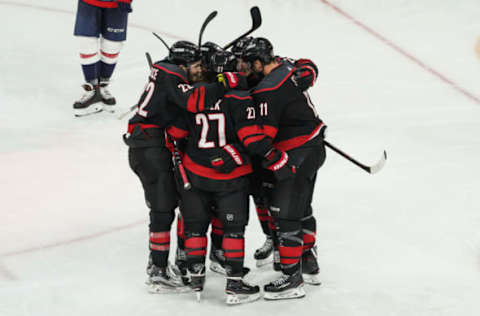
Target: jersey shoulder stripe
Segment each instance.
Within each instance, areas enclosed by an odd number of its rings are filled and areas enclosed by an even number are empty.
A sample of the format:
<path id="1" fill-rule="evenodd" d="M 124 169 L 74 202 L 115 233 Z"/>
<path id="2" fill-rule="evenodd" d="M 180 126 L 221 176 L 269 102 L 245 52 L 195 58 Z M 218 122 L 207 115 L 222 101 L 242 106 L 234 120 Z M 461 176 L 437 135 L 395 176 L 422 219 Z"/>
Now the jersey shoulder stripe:
<path id="1" fill-rule="evenodd" d="M 267 76 L 254 88 L 252 94 L 257 94 L 263 92 L 272 91 L 277 89 L 284 84 L 287 79 L 291 76 L 293 72 L 296 68 L 283 62 Z"/>
<path id="2" fill-rule="evenodd" d="M 153 67 L 162 71 L 170 75 L 172 75 L 177 77 L 181 79 L 184 83 L 188 83 L 187 79 L 186 78 L 186 73 L 180 68 L 177 65 L 161 62 L 153 65 Z"/>

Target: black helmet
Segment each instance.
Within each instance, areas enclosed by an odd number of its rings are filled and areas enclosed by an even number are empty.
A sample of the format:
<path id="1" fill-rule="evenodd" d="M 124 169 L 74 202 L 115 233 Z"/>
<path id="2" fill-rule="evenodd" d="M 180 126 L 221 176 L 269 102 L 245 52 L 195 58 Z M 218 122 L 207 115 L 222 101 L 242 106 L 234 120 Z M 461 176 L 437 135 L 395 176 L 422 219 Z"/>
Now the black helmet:
<path id="1" fill-rule="evenodd" d="M 244 37 L 239 40 L 232 46 L 231 50 L 234 55 L 238 58 L 241 58 L 243 54 L 243 52 L 246 47 L 253 39 L 253 37 L 249 36 L 251 37 Z"/>
<path id="2" fill-rule="evenodd" d="M 212 55 L 216 53 L 216 52 L 223 51 L 223 48 L 217 44 L 214 43 L 209 41 L 209 42 L 204 43 L 200 48 L 201 57 L 202 63 L 204 66 L 208 68 L 210 59 L 211 59 Z"/>
<path id="3" fill-rule="evenodd" d="M 273 47 L 271 43 L 265 38 L 259 37 L 254 39 L 247 43 L 247 46 L 243 49 L 243 53 L 242 58 L 248 62 L 252 62 L 258 59 L 263 63 L 266 64 L 270 63 L 274 59 L 273 51 Z"/>
<path id="4" fill-rule="evenodd" d="M 207 65 L 207 69 L 212 72 L 216 73 L 236 71 L 236 63 L 237 63 L 235 55 L 231 51 L 222 50 L 221 51 L 217 51 L 212 54 Z"/>
<path id="5" fill-rule="evenodd" d="M 190 63 L 194 62 L 200 59 L 200 53 L 197 45 L 191 42 L 187 41 L 176 41 L 170 48 L 169 58 L 168 56 L 169 61 L 175 64 L 181 64 L 186 65 Z"/>

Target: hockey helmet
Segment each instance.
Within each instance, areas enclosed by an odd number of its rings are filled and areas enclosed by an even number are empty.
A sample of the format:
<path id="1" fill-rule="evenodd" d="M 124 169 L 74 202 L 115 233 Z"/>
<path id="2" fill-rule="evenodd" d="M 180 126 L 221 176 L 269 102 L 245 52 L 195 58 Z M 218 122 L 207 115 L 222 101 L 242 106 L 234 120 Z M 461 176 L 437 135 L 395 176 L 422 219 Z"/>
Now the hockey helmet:
<path id="1" fill-rule="evenodd" d="M 274 58 L 273 51 L 273 47 L 269 40 L 263 37 L 253 38 L 250 42 L 248 42 L 246 46 L 243 50 L 242 59 L 243 59 L 249 62 L 252 62 L 256 60 L 260 60 L 263 64 L 267 64 L 271 62 Z"/>
<path id="2" fill-rule="evenodd" d="M 187 41 L 176 41 L 170 48 L 169 58 L 168 56 L 169 61 L 175 64 L 187 65 L 188 64 L 200 60 L 200 52 L 198 46 L 191 42 Z"/>
<path id="3" fill-rule="evenodd" d="M 231 51 L 221 50 L 217 51 L 211 55 L 207 65 L 207 69 L 212 72 L 216 73 L 236 71 L 236 65 L 237 63 L 235 55 Z"/>
<path id="4" fill-rule="evenodd" d="M 216 52 L 223 51 L 223 48 L 219 45 L 215 43 L 209 41 L 201 45 L 200 49 L 202 64 L 206 67 L 208 68 L 210 59 L 211 59 L 212 55 L 216 53 Z"/>
<path id="5" fill-rule="evenodd" d="M 253 39 L 253 37 L 249 36 L 251 37 L 244 37 L 239 40 L 233 45 L 231 49 L 232 53 L 237 57 L 235 58 L 241 58 L 243 54 L 243 52 L 246 47 Z"/>

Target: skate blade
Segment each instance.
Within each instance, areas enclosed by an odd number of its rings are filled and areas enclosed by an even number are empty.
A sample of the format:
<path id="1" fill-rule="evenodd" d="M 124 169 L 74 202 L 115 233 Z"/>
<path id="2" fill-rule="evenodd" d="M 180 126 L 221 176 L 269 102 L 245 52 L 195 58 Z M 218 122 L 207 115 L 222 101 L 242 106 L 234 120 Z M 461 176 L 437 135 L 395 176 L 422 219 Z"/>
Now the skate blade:
<path id="1" fill-rule="evenodd" d="M 76 117 L 80 117 L 87 116 L 93 114 L 98 113 L 103 111 L 103 105 L 98 103 L 95 103 L 86 108 L 82 109 L 74 109 L 74 114 Z"/>
<path id="2" fill-rule="evenodd" d="M 318 274 L 302 274 L 302 275 L 304 282 L 305 283 L 310 285 L 314 285 L 316 286 L 321 285 L 320 278 L 319 280 Z"/>
<path id="3" fill-rule="evenodd" d="M 270 256 L 264 259 L 260 259 L 256 260 L 256 267 L 259 268 L 272 263 L 273 262 L 273 258 L 274 257 Z"/>
<path id="4" fill-rule="evenodd" d="M 210 270 L 221 275 L 226 275 L 226 272 L 224 268 L 217 262 L 211 262 L 210 266 Z"/>
<path id="5" fill-rule="evenodd" d="M 103 108 L 104 111 L 110 113 L 114 114 L 115 113 L 117 112 L 117 107 L 114 105 L 104 105 Z"/>
<path id="6" fill-rule="evenodd" d="M 229 305 L 236 305 L 255 301 L 261 298 L 261 294 L 260 293 L 257 293 L 249 295 L 243 294 L 227 294 L 226 297 L 226 304 Z"/>
<path id="7" fill-rule="evenodd" d="M 290 299 L 301 298 L 305 296 L 305 290 L 304 292 L 303 286 L 296 288 L 287 290 L 283 292 L 265 292 L 264 297 L 265 300 L 277 300 Z"/>
<path id="8" fill-rule="evenodd" d="M 190 287 L 186 286 L 177 287 L 164 285 L 165 284 L 149 284 L 148 287 L 148 291 L 152 294 L 168 294 L 175 293 L 173 294 L 184 293 L 189 293 L 193 291 Z"/>

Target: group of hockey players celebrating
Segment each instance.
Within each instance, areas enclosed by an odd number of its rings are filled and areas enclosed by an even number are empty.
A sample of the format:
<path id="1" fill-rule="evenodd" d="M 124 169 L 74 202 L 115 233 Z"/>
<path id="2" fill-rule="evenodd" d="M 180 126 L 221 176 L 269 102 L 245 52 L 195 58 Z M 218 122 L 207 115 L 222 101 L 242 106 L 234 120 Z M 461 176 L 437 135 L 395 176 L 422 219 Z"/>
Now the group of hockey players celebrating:
<path id="1" fill-rule="evenodd" d="M 253 301 L 261 297 L 260 286 L 249 284 L 244 278 L 250 271 L 244 264 L 245 228 L 249 219 L 249 195 L 253 197 L 265 239 L 264 244 L 254 254 L 258 267 L 271 262 L 274 270 L 282 272 L 280 276 L 263 287 L 263 298 L 271 300 L 305 297 L 304 283 L 318 285 L 318 268 L 315 246 L 316 224 L 311 205 L 317 171 L 325 161 L 324 139 L 326 126 L 318 116 L 307 91 L 316 81 L 318 69 L 310 59 L 293 60 L 276 56 L 270 41 L 262 37 L 240 37 L 228 51 L 212 41 L 199 45 L 186 41 L 178 41 L 171 45 L 166 58 L 151 65 L 149 78 L 123 138 L 128 147 L 129 165 L 141 181 L 150 212 L 149 239 L 150 255 L 147 269 L 148 279 L 147 284 L 150 292 L 196 292 L 199 297 L 206 280 L 207 233 L 210 226 L 210 270 L 226 275 L 226 304 L 237 304 Z M 180 211 L 177 217 L 177 246 L 174 265 L 169 264 L 170 233 L 177 205 Z"/>

